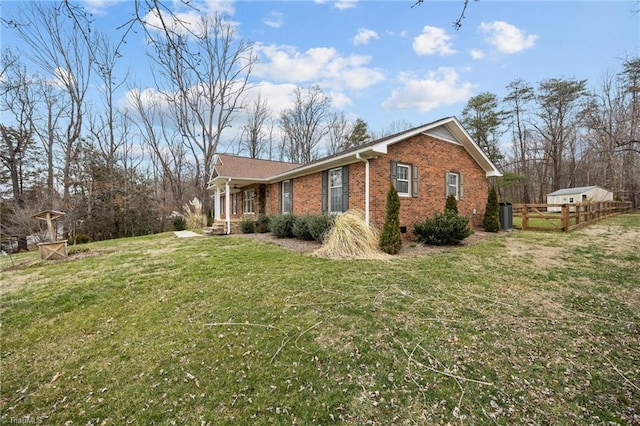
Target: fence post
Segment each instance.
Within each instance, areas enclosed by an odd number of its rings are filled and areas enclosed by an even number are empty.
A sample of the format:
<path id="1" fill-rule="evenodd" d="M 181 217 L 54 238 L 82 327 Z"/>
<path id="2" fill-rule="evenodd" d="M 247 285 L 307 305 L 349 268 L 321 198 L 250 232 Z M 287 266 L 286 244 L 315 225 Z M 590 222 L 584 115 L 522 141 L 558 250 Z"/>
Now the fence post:
<path id="1" fill-rule="evenodd" d="M 570 209 L 568 204 L 564 204 L 562 207 L 562 227 L 564 232 L 568 232 L 569 226 L 569 215 Z M 579 212 L 578 215 L 579 217 Z"/>
<path id="2" fill-rule="evenodd" d="M 528 204 L 523 204 L 522 217 L 522 230 L 526 230 L 528 227 Z"/>

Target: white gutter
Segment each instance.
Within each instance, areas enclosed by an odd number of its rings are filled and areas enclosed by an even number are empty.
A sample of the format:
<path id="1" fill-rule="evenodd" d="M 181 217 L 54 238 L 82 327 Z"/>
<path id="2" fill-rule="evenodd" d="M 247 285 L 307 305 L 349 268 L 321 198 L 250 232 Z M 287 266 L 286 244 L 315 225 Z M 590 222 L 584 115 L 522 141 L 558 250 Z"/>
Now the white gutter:
<path id="1" fill-rule="evenodd" d="M 365 221 L 368 226 L 370 223 L 370 163 L 368 159 L 364 159 L 359 152 L 355 154 L 357 159 L 365 163 Z"/>
<path id="2" fill-rule="evenodd" d="M 229 178 L 225 183 L 225 214 L 226 228 L 227 228 L 226 232 L 227 234 L 231 234 L 231 219 L 230 217 L 231 211 L 230 200 L 231 202 L 230 191 L 230 185 L 231 179 Z"/>

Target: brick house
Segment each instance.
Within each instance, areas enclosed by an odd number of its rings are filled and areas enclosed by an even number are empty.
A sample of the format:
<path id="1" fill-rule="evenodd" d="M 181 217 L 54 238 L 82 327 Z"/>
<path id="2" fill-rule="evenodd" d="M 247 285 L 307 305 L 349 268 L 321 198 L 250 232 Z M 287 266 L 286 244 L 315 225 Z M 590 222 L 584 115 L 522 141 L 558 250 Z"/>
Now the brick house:
<path id="1" fill-rule="evenodd" d="M 391 183 L 395 185 L 401 200 L 400 216 L 401 230 L 408 233 L 413 232 L 413 225 L 443 210 L 447 195 L 454 194 L 458 200 L 459 214 L 470 216 L 474 225 L 481 224 L 488 192 L 488 178 L 502 175 L 472 139 L 455 117 L 449 117 L 376 140 L 356 148 L 303 165 L 247 158 L 223 154 L 216 155 L 213 175 L 208 186 L 214 191 L 214 207 L 216 224 L 223 224 L 224 233 L 232 233 L 234 224 L 245 218 L 257 218 L 263 215 L 290 214 L 298 215 L 328 213 L 336 214 L 354 208 L 364 211 L 366 221 L 380 230 L 384 222 L 386 195 Z"/>

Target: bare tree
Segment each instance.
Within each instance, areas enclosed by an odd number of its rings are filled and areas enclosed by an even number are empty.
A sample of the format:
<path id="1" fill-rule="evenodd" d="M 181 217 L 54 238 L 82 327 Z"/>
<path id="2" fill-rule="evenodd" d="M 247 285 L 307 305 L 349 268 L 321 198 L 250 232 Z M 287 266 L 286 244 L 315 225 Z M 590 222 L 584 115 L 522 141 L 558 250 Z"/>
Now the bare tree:
<path id="1" fill-rule="evenodd" d="M 235 114 L 242 106 L 243 96 L 248 87 L 248 80 L 256 59 L 252 43 L 238 38 L 233 23 L 219 15 L 202 17 L 197 26 L 186 31 L 181 29 L 185 25 L 175 21 L 174 16 L 165 16 L 157 7 L 155 11 L 163 24 L 160 31 L 147 27 L 155 53 L 153 57 L 160 75 L 165 77 L 164 82 L 156 82 L 160 92 L 165 93 L 176 123 L 189 149 L 196 158 L 196 181 L 202 192 L 201 199 L 206 199 L 206 184 L 211 175 L 213 158 L 224 130 L 230 127 Z"/>
<path id="2" fill-rule="evenodd" d="M 351 124 L 347 121 L 343 112 L 332 114 L 328 128 L 328 154 L 331 155 L 335 154 L 345 149 L 347 139 L 351 130 Z"/>
<path id="3" fill-rule="evenodd" d="M 294 89 L 294 105 L 290 108 L 283 110 L 280 115 L 280 126 L 284 135 L 284 145 L 285 157 L 293 162 L 306 164 L 315 159 L 318 155 L 317 147 L 328 131 L 328 121 L 331 111 L 331 99 L 316 85 L 303 89 L 299 86 Z"/>
<path id="4" fill-rule="evenodd" d="M 8 120 L 5 124 L 0 124 L 0 163 L 7 171 L 10 179 L 12 196 L 15 205 L 23 205 L 23 198 L 25 173 L 29 166 L 26 160 L 30 150 L 34 148 L 34 113 L 36 106 L 36 101 L 32 85 L 33 81 L 16 55 L 6 49 L 2 56 L 3 77 L 0 81 L 0 109 Z"/>
<path id="5" fill-rule="evenodd" d="M 72 183 L 70 170 L 73 158 L 76 153 L 75 146 L 79 140 L 83 129 L 83 121 L 85 113 L 85 98 L 89 85 L 92 60 L 89 40 L 78 35 L 90 33 L 84 27 L 87 23 L 76 15 L 69 15 L 64 4 L 30 2 L 18 19 L 10 22 L 17 34 L 30 48 L 30 57 L 41 69 L 45 74 L 54 79 L 64 91 L 68 107 L 64 119 L 66 124 L 61 148 L 64 153 L 63 170 L 63 204 L 68 207 L 70 200 L 70 190 Z"/>
<path id="6" fill-rule="evenodd" d="M 243 133 L 241 139 L 241 150 L 247 152 L 250 158 L 260 158 L 268 149 L 270 132 L 268 127 L 269 113 L 267 102 L 259 96 L 248 106 L 247 113 L 247 122 L 243 127 Z"/>

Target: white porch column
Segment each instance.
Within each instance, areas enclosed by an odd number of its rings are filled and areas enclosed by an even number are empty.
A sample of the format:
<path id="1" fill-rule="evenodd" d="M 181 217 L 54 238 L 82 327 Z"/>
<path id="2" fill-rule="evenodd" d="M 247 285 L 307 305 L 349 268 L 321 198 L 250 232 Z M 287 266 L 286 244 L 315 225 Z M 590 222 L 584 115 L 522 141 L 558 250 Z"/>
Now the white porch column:
<path id="1" fill-rule="evenodd" d="M 231 233 L 231 206 L 230 183 L 230 179 L 226 181 L 225 186 L 225 211 L 226 229 L 226 233 L 229 234 Z"/>
<path id="2" fill-rule="evenodd" d="M 221 206 L 220 205 L 220 197 L 221 193 L 220 188 L 216 183 L 215 189 L 214 210 L 215 210 L 214 214 L 215 218 L 214 216 L 215 221 L 220 221 L 221 216 L 220 213 Z"/>

